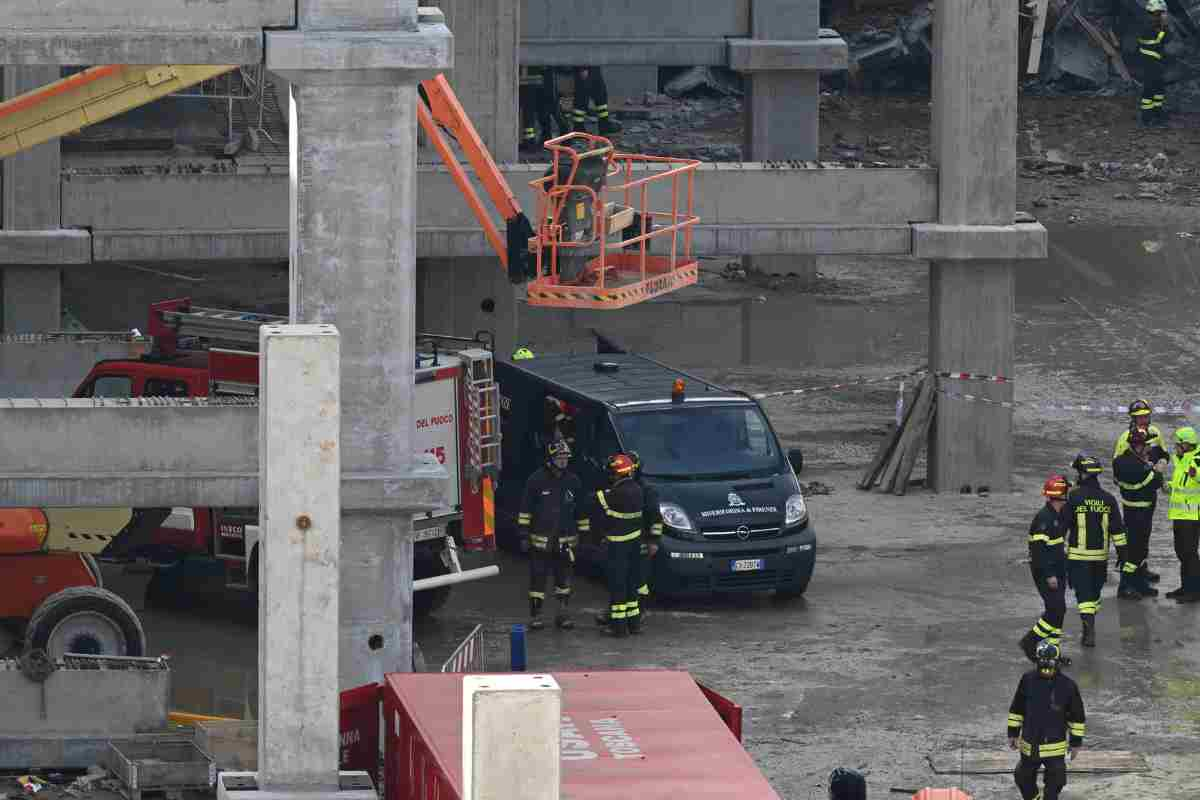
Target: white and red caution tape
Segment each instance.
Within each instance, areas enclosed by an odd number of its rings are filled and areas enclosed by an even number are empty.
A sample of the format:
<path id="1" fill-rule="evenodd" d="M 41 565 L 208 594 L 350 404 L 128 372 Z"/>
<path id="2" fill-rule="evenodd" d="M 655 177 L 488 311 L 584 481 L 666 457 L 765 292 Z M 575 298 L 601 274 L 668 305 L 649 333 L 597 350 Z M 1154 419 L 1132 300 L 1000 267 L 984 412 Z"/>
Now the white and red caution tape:
<path id="1" fill-rule="evenodd" d="M 979 373 L 959 372 L 939 372 L 931 373 L 927 370 L 917 370 L 909 372 L 884 376 L 876 378 L 866 378 L 830 385 L 752 394 L 753 399 L 760 400 L 834 391 L 857 386 L 900 381 L 932 374 L 939 378 L 957 380 L 972 380 L 996 383 L 1012 383 L 1013 379 L 1009 377 Z"/>
<path id="2" fill-rule="evenodd" d="M 1011 409 L 1022 408 L 1044 411 L 1105 415 L 1128 415 L 1128 404 L 1117 402 L 1102 402 L 1078 404 L 1069 404 L 1034 401 L 1003 401 L 972 394 L 953 392 L 939 388 L 938 393 L 944 396 L 959 400 L 982 403 Z M 1156 416 L 1186 416 L 1200 413 L 1200 405 L 1188 401 L 1168 403 L 1159 405 L 1152 404 L 1153 412 Z"/>

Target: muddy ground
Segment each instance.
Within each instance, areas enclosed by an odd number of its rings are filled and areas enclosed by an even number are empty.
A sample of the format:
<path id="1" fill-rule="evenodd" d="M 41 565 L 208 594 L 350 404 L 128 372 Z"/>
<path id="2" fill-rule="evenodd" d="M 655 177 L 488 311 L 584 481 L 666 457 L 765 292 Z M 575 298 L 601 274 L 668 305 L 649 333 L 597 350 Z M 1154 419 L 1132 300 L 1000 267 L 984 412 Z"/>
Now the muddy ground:
<path id="1" fill-rule="evenodd" d="M 595 579 L 580 579 L 575 608 L 582 624 L 577 631 L 530 636 L 530 667 L 537 669 L 663 667 L 686 669 L 746 707 L 746 747 L 782 797 L 794 800 L 823 797 L 822 779 L 838 764 L 865 770 L 873 797 L 886 796 L 890 787 L 953 786 L 959 778 L 933 776 L 928 757 L 976 747 L 1003 752 L 1006 707 L 1025 664 L 1014 644 L 1041 611 L 1025 565 L 1025 531 L 1040 502 L 1037 490 L 1049 470 L 1064 470 L 1080 449 L 1107 459 L 1125 420 L 1121 413 L 1049 411 L 1044 404 L 1089 402 L 1115 408 L 1140 395 L 1159 403 L 1196 397 L 1200 240 L 1179 235 L 1197 230 L 1196 128 L 1135 132 L 1130 100 L 1030 100 L 1022 104 L 1022 173 L 1019 202 L 1051 227 L 1051 258 L 1017 271 L 1016 464 L 1013 492 L 984 496 L 914 492 L 904 497 L 857 492 L 852 486 L 896 414 L 897 381 L 770 402 L 767 409 L 786 446 L 804 447 L 807 467 L 800 480 L 832 490 L 809 497 L 820 546 L 816 574 L 805 599 L 783 604 L 765 596 L 679 602 L 654 608 L 643 637 L 615 642 L 601 638 L 587 621 L 606 604 L 603 588 Z M 800 292 L 786 276 L 737 276 L 710 262 L 703 279 L 710 295 L 755 299 L 741 329 L 740 358 L 713 357 L 717 345 L 734 334 L 716 321 L 695 313 L 636 340 L 637 346 L 731 386 L 752 390 L 815 386 L 918 369 L 927 362 L 928 272 L 925 264 L 902 260 L 822 258 L 816 287 Z M 1096 650 L 1078 649 L 1078 617 L 1068 613 L 1066 643 L 1088 708 L 1088 747 L 1144 753 L 1152 770 L 1147 774 L 1073 778 L 1065 798 L 1192 800 L 1200 795 L 1200 771 L 1195 756 L 1200 729 L 1200 608 L 1164 600 L 1116 601 L 1114 576 L 1105 593 Z M 183 710 L 239 716 L 255 713 L 256 631 L 236 603 L 173 611 L 142 607 L 145 576 L 111 568 L 111 583 L 143 612 L 152 650 L 174 655 L 176 705 Z M 70 271 L 63 297 L 81 319 L 109 319 L 128 291 L 140 294 L 128 326 L 141 325 L 144 302 L 183 292 L 210 306 L 236 296 L 266 303 L 286 296 L 286 273 L 272 266 L 219 273 L 157 265 L 150 271 L 114 266 L 102 276 Z M 493 666 L 505 666 L 508 629 L 525 617 L 525 562 L 500 554 L 501 577 L 459 587 L 442 613 L 416 626 L 416 636 L 435 668 L 477 622 L 486 626 Z M 890 98 L 827 98 L 823 110 L 824 146 L 859 145 L 887 164 L 920 163 L 928 158 L 927 101 Z M 1167 590 L 1179 584 L 1165 512 L 1161 510 L 1150 554 Z M 1061 169 L 1053 164 L 1143 163 L 1164 153 L 1170 180 L 1148 181 L 1122 168 Z M 977 800 L 1017 797 L 1008 777 L 966 775 L 961 782 Z M 1174 185 L 1161 200 L 1136 197 L 1142 183 Z M 736 141 L 736 123 L 729 122 L 720 141 Z M 1167 433 L 1185 418 L 1159 418 Z M 532 315 L 523 323 L 536 336 L 539 324 Z"/>

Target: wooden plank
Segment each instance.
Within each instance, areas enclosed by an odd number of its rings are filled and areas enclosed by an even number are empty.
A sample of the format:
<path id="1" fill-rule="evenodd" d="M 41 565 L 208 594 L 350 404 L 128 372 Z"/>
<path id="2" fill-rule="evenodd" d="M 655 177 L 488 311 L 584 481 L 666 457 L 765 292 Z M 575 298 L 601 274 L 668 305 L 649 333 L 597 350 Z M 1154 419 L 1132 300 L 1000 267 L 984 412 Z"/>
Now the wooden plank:
<path id="1" fill-rule="evenodd" d="M 1097 26 L 1075 9 L 1072 13 L 1073 17 L 1095 43 L 1104 50 L 1124 80 L 1131 81 L 1132 77 L 1119 51 Z"/>
<path id="2" fill-rule="evenodd" d="M 933 772 L 939 775 L 978 774 L 1009 774 L 1014 769 L 1018 756 L 1011 751 L 966 750 L 950 748 L 930 755 L 928 759 Z M 1067 760 L 1068 772 L 1079 774 L 1115 774 L 1150 771 L 1150 767 L 1144 755 L 1130 751 L 1114 751 L 1092 750 L 1085 747 L 1074 760 Z"/>
<path id="3" fill-rule="evenodd" d="M 909 413 L 904 420 L 903 433 L 889 461 L 882 474 L 879 485 L 880 490 L 884 492 L 892 492 L 899 479 L 900 468 L 907 450 L 914 442 L 914 427 L 919 421 L 918 417 L 925 402 L 927 393 L 932 393 L 932 379 L 927 377 L 919 384 Z"/>
<path id="4" fill-rule="evenodd" d="M 1033 33 L 1030 46 L 1027 74 L 1037 74 L 1040 70 L 1040 63 L 1045 27 L 1049 4 L 1049 0 L 1036 0 L 1035 17 L 1033 21 Z"/>
<path id="5" fill-rule="evenodd" d="M 936 393 L 934 389 L 937 379 L 931 375 L 925 382 L 930 389 L 921 394 L 917 402 L 918 407 L 911 425 L 911 438 L 904 451 L 892 492 L 897 495 L 906 494 L 912 470 L 921 451 L 927 443 L 930 429 L 936 410 Z"/>
<path id="6" fill-rule="evenodd" d="M 902 437 L 905 427 L 913 412 L 916 396 L 920 391 L 920 384 L 914 394 L 914 403 L 909 404 L 906 409 L 900 425 L 896 427 L 882 444 L 874 459 L 863 474 L 856 486 L 862 490 L 869 490 L 874 486 L 880 471 L 889 460 Z"/>

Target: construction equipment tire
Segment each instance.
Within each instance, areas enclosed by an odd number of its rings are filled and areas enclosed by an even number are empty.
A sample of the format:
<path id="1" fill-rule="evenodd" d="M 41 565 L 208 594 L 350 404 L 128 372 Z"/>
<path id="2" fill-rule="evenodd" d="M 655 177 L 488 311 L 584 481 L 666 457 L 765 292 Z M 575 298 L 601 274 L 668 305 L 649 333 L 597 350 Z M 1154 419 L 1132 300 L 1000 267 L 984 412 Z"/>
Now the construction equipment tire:
<path id="1" fill-rule="evenodd" d="M 101 655 L 141 657 L 145 655 L 147 648 L 145 634 L 137 614 L 122 598 L 105 589 L 81 586 L 67 588 L 47 598 L 31 617 L 26 628 L 25 650 L 42 649 L 55 661 L 67 652 Z"/>

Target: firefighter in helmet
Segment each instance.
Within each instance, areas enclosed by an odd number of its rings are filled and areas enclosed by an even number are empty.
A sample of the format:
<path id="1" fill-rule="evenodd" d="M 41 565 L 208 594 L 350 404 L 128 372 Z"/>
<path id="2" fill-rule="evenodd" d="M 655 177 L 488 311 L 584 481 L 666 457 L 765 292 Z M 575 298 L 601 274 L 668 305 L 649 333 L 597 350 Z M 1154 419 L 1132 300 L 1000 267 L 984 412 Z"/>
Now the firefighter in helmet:
<path id="1" fill-rule="evenodd" d="M 1165 467 L 1160 461 L 1161 448 L 1148 446 L 1147 430 L 1135 427 L 1130 432 L 1128 448 L 1113 460 L 1113 475 L 1121 496 L 1123 518 L 1127 529 L 1129 545 L 1129 560 L 1137 567 L 1133 574 L 1122 573 L 1117 597 L 1136 600 L 1146 596 L 1157 596 L 1159 591 L 1150 585 L 1161 577 L 1148 568 L 1147 559 L 1158 495 L 1164 484 Z"/>
<path id="2" fill-rule="evenodd" d="M 594 507 L 599 527 L 606 551 L 606 576 L 610 597 L 609 618 L 604 630 L 617 637 L 640 633 L 641 626 L 640 607 L 637 588 L 641 581 L 640 545 L 644 524 L 644 498 L 641 488 L 634 479 L 634 461 L 622 452 L 609 457 L 607 464 L 609 487 L 596 491 Z"/>
<path id="3" fill-rule="evenodd" d="M 1030 661 L 1036 661 L 1036 648 L 1043 641 L 1059 644 L 1062 634 L 1066 608 L 1065 601 L 1066 582 L 1065 521 L 1063 514 L 1070 486 L 1062 475 L 1052 475 L 1044 483 L 1042 493 L 1046 501 L 1033 520 L 1029 531 L 1028 542 L 1031 573 L 1036 587 L 1043 600 L 1044 610 L 1041 616 L 1020 641 L 1020 647 Z"/>
<path id="4" fill-rule="evenodd" d="M 1118 501 L 1098 484 L 1098 476 L 1104 471 L 1099 460 L 1080 453 L 1071 464 L 1078 474 L 1078 486 L 1069 494 L 1065 514 L 1067 541 L 1068 572 L 1076 597 L 1083 629 L 1082 646 L 1095 647 L 1095 618 L 1101 606 L 1101 590 L 1107 579 L 1108 554 L 1110 539 L 1117 551 L 1119 568 L 1123 575 L 1136 572 L 1136 566 L 1128 562 L 1127 536 Z"/>
<path id="5" fill-rule="evenodd" d="M 530 630 L 543 629 L 542 609 L 545 599 L 546 579 L 551 572 L 554 577 L 554 594 L 558 602 L 556 626 L 566 630 L 574 626 L 568 611 L 575 555 L 579 532 L 590 530 L 590 522 L 582 510 L 582 483 L 576 475 L 567 469 L 572 451 L 565 441 L 552 441 L 547 447 L 546 464 L 531 475 L 525 485 L 518 516 L 519 529 L 528 535 L 530 551 Z"/>
<path id="6" fill-rule="evenodd" d="M 1144 433 L 1148 456 L 1152 459 L 1152 464 L 1167 460 L 1168 456 L 1160 431 L 1157 426 L 1151 424 L 1152 408 L 1146 399 L 1138 399 L 1129 404 L 1128 413 L 1130 419 L 1128 429 L 1119 436 L 1114 451 L 1114 460 L 1130 448 L 1130 437 L 1133 431 L 1140 430 Z"/>
<path id="7" fill-rule="evenodd" d="M 1008 713 L 1007 732 L 1009 748 L 1020 751 L 1020 759 L 1014 771 L 1014 778 L 1024 800 L 1057 800 L 1067 781 L 1066 761 L 1068 756 L 1073 760 L 1082 747 L 1085 730 L 1085 712 L 1082 699 L 1076 683 L 1060 671 L 1061 651 L 1059 645 L 1043 640 L 1036 649 L 1036 668 L 1025 673 L 1020 680 Z M 1039 767 L 1044 767 L 1044 793 L 1038 792 L 1037 777 Z"/>

